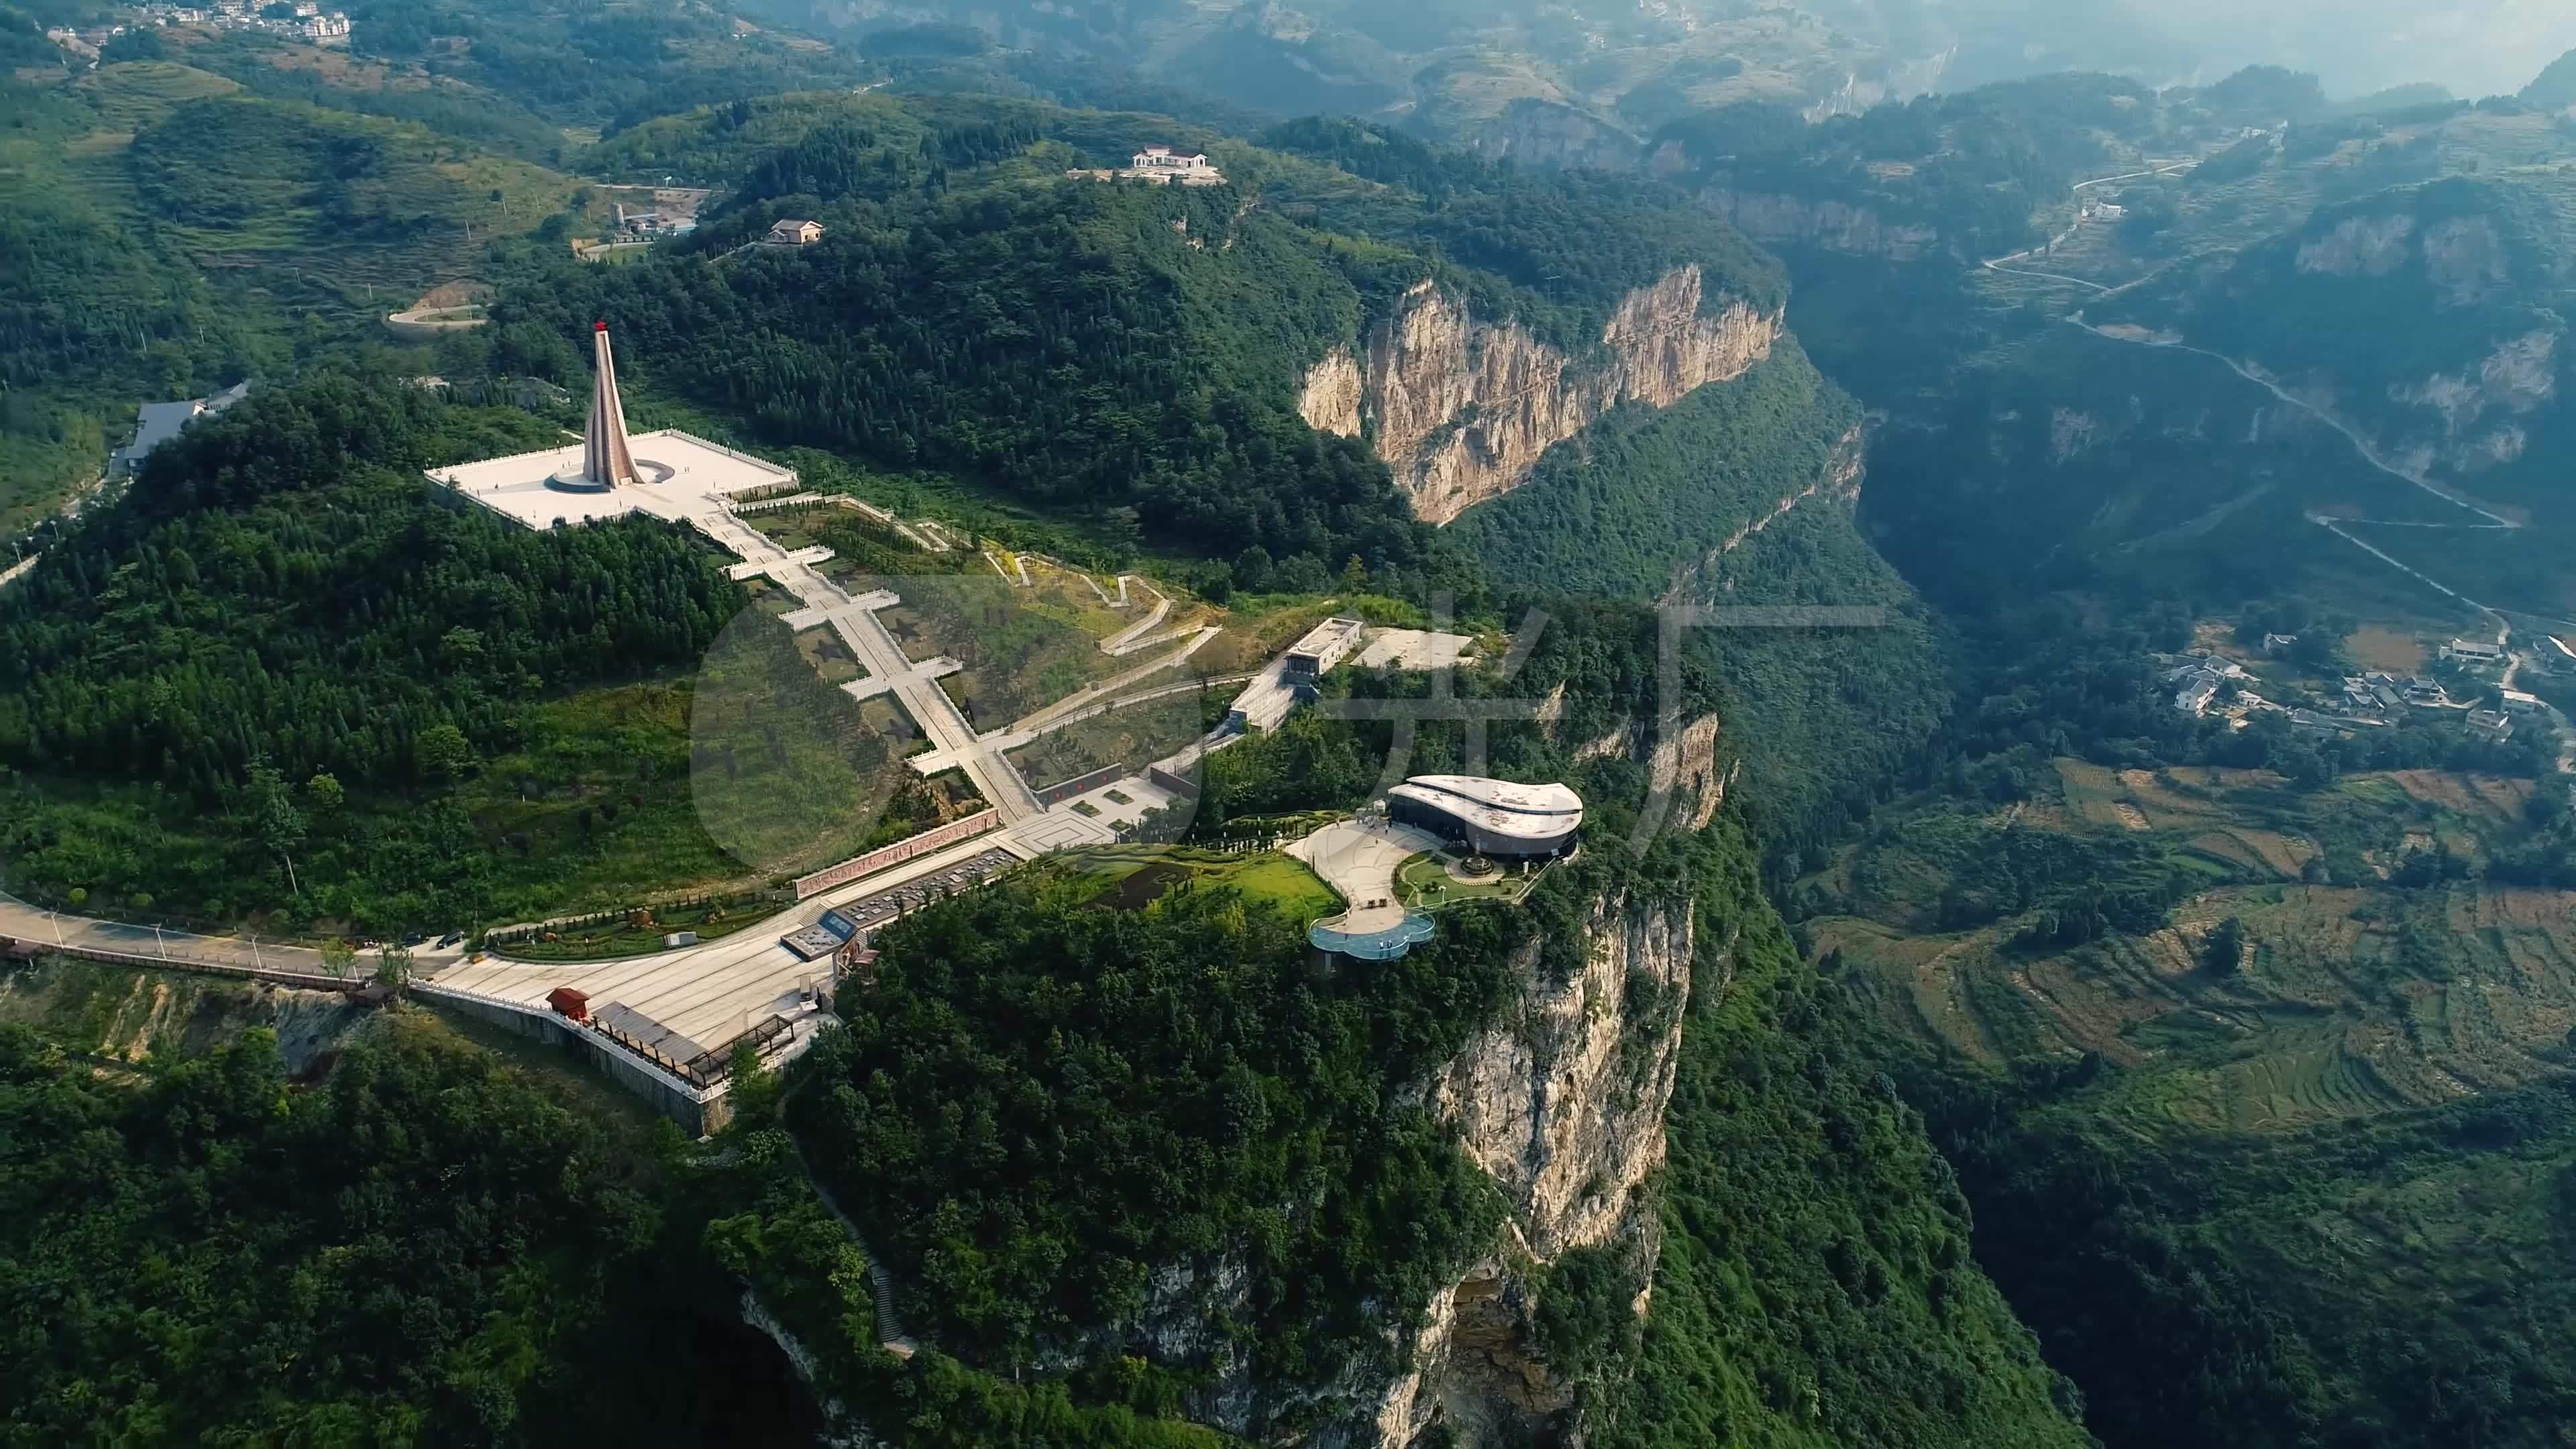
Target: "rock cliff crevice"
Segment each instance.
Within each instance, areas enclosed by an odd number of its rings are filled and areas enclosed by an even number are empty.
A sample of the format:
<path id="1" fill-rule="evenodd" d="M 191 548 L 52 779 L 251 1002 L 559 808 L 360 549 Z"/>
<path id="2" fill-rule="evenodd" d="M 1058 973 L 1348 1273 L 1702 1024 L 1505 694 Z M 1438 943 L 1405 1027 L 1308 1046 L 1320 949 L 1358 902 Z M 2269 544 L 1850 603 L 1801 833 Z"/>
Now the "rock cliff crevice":
<path id="1" fill-rule="evenodd" d="M 1318 430 L 1370 440 L 1421 518 L 1439 525 L 1525 481 L 1544 453 L 1624 402 L 1666 407 L 1703 385 L 1738 378 L 1769 355 L 1782 332 L 1782 316 L 1730 297 L 1708 297 L 1701 267 L 1682 266 L 1624 298 L 1604 326 L 1596 356 L 1577 358 L 1542 340 L 1518 321 L 1481 322 L 1470 316 L 1464 301 L 1427 280 L 1405 293 L 1392 317 L 1372 330 L 1362 353 L 1340 347 L 1308 371 L 1301 385 L 1300 412 Z"/>
<path id="2" fill-rule="evenodd" d="M 1769 511 L 1759 514 L 1731 532 L 1694 565 L 1683 569 L 1659 602 L 1669 605 L 1693 598 L 1702 574 L 1713 565 L 1804 503 L 1816 500 L 1856 506 L 1866 472 L 1866 438 L 1864 426 L 1856 424 L 1839 437 L 1816 478 L 1805 488 L 1777 499 Z"/>
<path id="3" fill-rule="evenodd" d="M 1475 1037 L 1428 1088 L 1430 1104 L 1458 1126 L 1463 1148 L 1501 1190 L 1510 1209 L 1501 1242 L 1434 1295 L 1398 1374 L 1380 1398 L 1372 1442 L 1380 1449 L 1402 1449 L 1435 1423 L 1449 1424 L 1457 1443 L 1519 1440 L 1573 1406 L 1575 1385 L 1534 1346 L 1533 1316 L 1549 1266 L 1575 1250 L 1608 1247 L 1620 1253 L 1640 1283 L 1650 1282 L 1660 1246 L 1660 1220 L 1652 1179 L 1666 1154 L 1665 1114 L 1676 1079 L 1694 947 L 1694 919 L 1689 903 L 1655 904 L 1622 896 L 1596 902 L 1584 925 L 1581 967 L 1554 980 L 1533 941 L 1517 963 L 1526 981 L 1518 1013 Z"/>
<path id="4" fill-rule="evenodd" d="M 1898 262 L 1913 261 L 1943 253 L 1947 246 L 1938 229 L 1925 223 L 1889 220 L 1874 209 L 1831 198 L 1813 198 L 1712 186 L 1702 196 L 1712 211 L 1749 236 L 1765 244 L 1804 246 L 1831 252 Z"/>

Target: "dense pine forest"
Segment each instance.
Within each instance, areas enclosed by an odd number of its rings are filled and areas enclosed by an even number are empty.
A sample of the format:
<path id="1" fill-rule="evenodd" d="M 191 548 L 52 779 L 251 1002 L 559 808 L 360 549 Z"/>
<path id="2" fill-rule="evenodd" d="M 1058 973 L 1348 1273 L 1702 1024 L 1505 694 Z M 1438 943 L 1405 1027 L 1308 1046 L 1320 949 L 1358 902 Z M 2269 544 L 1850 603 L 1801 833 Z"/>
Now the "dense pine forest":
<path id="1" fill-rule="evenodd" d="M 0 756 L 25 769 L 157 782 L 207 803 L 222 798 L 260 761 L 299 781 L 323 771 L 356 788 L 394 787 L 464 768 L 432 743 L 456 735 L 478 754 L 506 746 L 527 702 L 547 691 L 693 664 L 732 610 L 726 586 L 699 544 L 654 524 L 534 534 L 486 517 L 431 506 L 418 470 L 430 462 L 546 442 L 549 428 L 453 429 L 445 406 L 395 384 L 327 382 L 258 398 L 157 453 L 126 506 L 68 541 L 41 576 L 0 600 Z"/>
<path id="2" fill-rule="evenodd" d="M 648 1164 L 483 1055 L 393 1032 L 342 1057 L 319 1087 L 291 1081 L 273 1036 L 257 1032 L 203 1059 L 135 1068 L 82 1061 L 13 1022 L 0 1027 L 0 1278 L 26 1314 L 0 1345 L 0 1401 L 19 1442 L 213 1442 L 242 1437 L 310 1442 L 495 1442 L 531 1420 L 543 1379 L 602 1313 L 610 1282 L 654 1236 Z"/>
<path id="3" fill-rule="evenodd" d="M 682 880 L 730 870 L 687 814 L 685 694 L 635 686 L 689 674 L 743 602 L 703 545 L 652 522 L 539 534 L 432 501 L 421 468 L 550 442 L 555 425 L 514 411 L 451 407 L 431 392 L 388 378 L 328 378 L 264 393 L 161 450 L 116 507 L 91 514 L 36 575 L 0 598 L 0 758 L 8 767 L 13 888 L 58 901 L 94 897 L 210 919 L 275 910 L 387 927 L 461 927 L 483 912 L 545 907 L 583 857 L 607 861 L 633 832 L 684 832 L 657 851 Z"/>

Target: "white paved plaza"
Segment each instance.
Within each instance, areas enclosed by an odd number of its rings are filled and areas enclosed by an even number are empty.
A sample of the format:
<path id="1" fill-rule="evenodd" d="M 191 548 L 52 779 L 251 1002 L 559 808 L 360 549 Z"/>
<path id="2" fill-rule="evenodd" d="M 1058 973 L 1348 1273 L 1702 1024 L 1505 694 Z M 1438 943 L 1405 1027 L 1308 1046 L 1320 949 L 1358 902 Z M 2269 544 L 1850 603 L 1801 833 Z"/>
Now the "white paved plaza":
<path id="1" fill-rule="evenodd" d="M 1428 832 L 1368 815 L 1327 826 L 1287 848 L 1286 853 L 1303 861 L 1344 898 L 1351 910 L 1341 924 L 1356 935 L 1391 928 L 1405 917 L 1404 909 L 1394 904 L 1396 870 L 1411 856 L 1440 848 L 1443 842 Z"/>
<path id="2" fill-rule="evenodd" d="M 672 522 L 721 514 L 728 498 L 796 482 L 796 473 L 675 429 L 632 435 L 632 452 L 646 481 L 598 492 L 567 491 L 548 482 L 559 474 L 580 474 L 585 448 L 577 440 L 561 448 L 433 469 L 430 477 L 455 489 L 459 495 L 533 529 L 598 522 L 641 512 Z"/>

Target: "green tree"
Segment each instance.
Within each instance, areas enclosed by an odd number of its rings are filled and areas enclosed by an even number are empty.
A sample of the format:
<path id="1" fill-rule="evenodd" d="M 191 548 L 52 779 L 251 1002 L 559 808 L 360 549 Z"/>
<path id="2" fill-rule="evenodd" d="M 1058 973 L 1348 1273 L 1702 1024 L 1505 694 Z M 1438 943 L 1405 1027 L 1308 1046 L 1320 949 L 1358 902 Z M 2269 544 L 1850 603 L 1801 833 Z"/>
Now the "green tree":
<path id="1" fill-rule="evenodd" d="M 2244 932 L 2240 918 L 2230 915 L 2221 921 L 2204 943 L 2202 955 L 2204 964 L 2212 973 L 2223 976 L 2232 976 L 2240 972 L 2244 946 Z"/>
<path id="2" fill-rule="evenodd" d="M 1274 565 L 1271 554 L 1266 548 L 1256 544 L 1243 550 L 1232 564 L 1232 582 L 1237 589 L 1247 593 L 1261 593 L 1269 588 Z"/>
<path id="3" fill-rule="evenodd" d="M 412 952 L 406 947 L 396 944 L 388 944 L 380 950 L 374 980 L 381 985 L 397 988 L 407 985 L 410 979 L 413 963 Z"/>
<path id="4" fill-rule="evenodd" d="M 279 771 L 263 759 L 251 765 L 247 790 L 249 812 L 255 833 L 265 847 L 281 860 L 289 876 L 290 888 L 300 895 L 300 886 L 295 883 L 292 850 L 305 839 L 306 823 Z"/>
<path id="5" fill-rule="evenodd" d="M 328 772 L 318 772 L 306 783 L 305 791 L 314 808 L 325 815 L 337 813 L 345 803 L 345 790 L 337 778 Z"/>
<path id="6" fill-rule="evenodd" d="M 347 940 L 336 935 L 326 939 L 319 949 L 324 969 L 332 976 L 345 979 L 350 975 L 356 961 L 356 952 Z"/>
<path id="7" fill-rule="evenodd" d="M 422 775 L 427 779 L 440 780 L 461 778 L 470 772 L 475 760 L 473 748 L 459 727 L 451 723 L 442 723 L 422 732 L 415 746 L 415 761 Z"/>
<path id="8" fill-rule="evenodd" d="M 730 1057 L 728 1098 L 733 1112 L 733 1123 L 739 1128 L 767 1123 L 776 1113 L 782 1090 L 779 1074 L 767 1067 L 756 1048 L 749 1041 L 737 1044 Z"/>

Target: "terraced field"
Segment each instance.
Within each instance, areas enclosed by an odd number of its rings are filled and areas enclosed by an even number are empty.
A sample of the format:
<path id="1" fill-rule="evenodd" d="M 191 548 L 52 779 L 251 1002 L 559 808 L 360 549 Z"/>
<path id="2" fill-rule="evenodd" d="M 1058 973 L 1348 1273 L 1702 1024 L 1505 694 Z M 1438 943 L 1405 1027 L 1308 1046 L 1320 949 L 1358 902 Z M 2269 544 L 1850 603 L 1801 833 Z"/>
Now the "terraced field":
<path id="1" fill-rule="evenodd" d="M 2562 1078 L 2576 1059 L 2576 892 L 2490 885 L 2474 876 L 2403 887 L 2392 880 L 2409 853 L 2444 845 L 2463 863 L 2520 829 L 2532 781 L 2425 771 L 2360 775 L 2308 796 L 2288 795 L 2280 778 L 2260 772 L 2189 769 L 2121 772 L 2061 759 L 2055 796 L 1989 818 L 1988 830 L 2057 828 L 2079 836 L 2156 841 L 2211 881 L 2173 906 L 2162 929 L 2108 933 L 2070 949 L 2030 949 L 2019 915 L 1947 932 L 1935 925 L 1960 886 L 1927 841 L 1964 860 L 1955 823 L 1936 833 L 1883 831 L 1814 878 L 1852 911 L 1806 923 L 1817 953 L 1835 953 L 1889 1026 L 1969 1059 L 1991 1063 L 2093 1054 L 2119 1071 L 2117 1100 L 2144 1126 L 2277 1133 Z M 2245 942 L 2232 971 L 2209 964 L 2211 934 L 2232 918 Z M 2352 868 L 2367 849 L 2377 868 Z"/>

